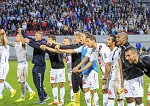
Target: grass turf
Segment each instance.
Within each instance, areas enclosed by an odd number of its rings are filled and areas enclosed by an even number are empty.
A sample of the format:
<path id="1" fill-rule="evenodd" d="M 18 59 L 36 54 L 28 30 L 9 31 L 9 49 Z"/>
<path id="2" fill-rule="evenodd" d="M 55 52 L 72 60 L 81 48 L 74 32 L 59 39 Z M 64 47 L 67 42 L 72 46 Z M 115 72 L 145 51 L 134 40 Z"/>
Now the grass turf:
<path id="1" fill-rule="evenodd" d="M 38 98 L 37 91 L 35 96 L 32 100 L 28 100 L 29 98 L 29 93 L 27 90 L 25 98 L 26 100 L 23 102 L 15 103 L 15 99 L 16 100 L 20 97 L 21 93 L 21 86 L 17 81 L 17 75 L 16 77 L 17 69 L 17 61 L 15 60 L 10 60 L 9 65 L 10 63 L 10 69 L 8 75 L 6 79 L 7 83 L 8 81 L 12 87 L 18 91 L 14 97 L 15 98 L 10 98 L 10 92 L 5 86 L 5 89 L 3 95 L 4 99 L 2 100 L 0 100 L 0 106 L 32 106 L 41 106 L 36 104 L 36 103 L 39 99 Z M 50 63 L 48 59 L 46 59 L 46 61 L 47 65 L 45 73 L 44 86 L 46 89 L 46 91 L 51 98 L 47 103 L 43 105 L 42 106 L 47 106 L 49 102 L 52 102 L 53 100 L 53 98 L 51 90 L 50 79 L 49 75 L 50 71 Z M 33 83 L 32 75 L 32 71 L 33 63 L 32 65 L 31 60 L 28 60 L 29 69 L 28 72 L 28 77 L 27 81 L 31 88 L 35 91 L 36 91 L 36 89 Z M 70 101 L 70 90 L 67 78 L 67 72 L 66 70 L 66 75 L 65 92 L 65 105 L 67 105 Z M 144 84 L 144 95 L 143 102 L 146 106 L 147 95 L 148 84 Z M 99 89 L 98 88 L 98 93 L 100 101 L 100 106 L 102 106 L 102 94 L 101 89 Z M 86 106 L 83 93 L 81 93 L 81 97 L 80 102 L 82 106 Z M 100 88 L 101 88 L 101 73 L 99 70 L 99 82 Z M 144 82 L 147 83 L 148 83 L 149 78 L 145 76 L 144 77 Z M 118 104 L 114 105 L 117 106 L 117 105 Z M 126 103 L 125 104 L 126 106 Z"/>

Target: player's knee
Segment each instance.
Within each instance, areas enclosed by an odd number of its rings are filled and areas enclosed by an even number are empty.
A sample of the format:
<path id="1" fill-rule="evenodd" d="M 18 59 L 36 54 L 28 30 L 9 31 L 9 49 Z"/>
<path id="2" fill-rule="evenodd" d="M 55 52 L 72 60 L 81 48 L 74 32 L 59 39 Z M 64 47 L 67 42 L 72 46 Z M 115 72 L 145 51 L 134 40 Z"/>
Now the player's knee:
<path id="1" fill-rule="evenodd" d="M 138 97 L 134 99 L 136 100 L 135 101 L 137 105 L 140 105 L 142 102 L 142 97 Z"/>
<path id="2" fill-rule="evenodd" d="M 126 99 L 127 103 L 133 103 L 134 102 L 132 97 L 127 97 Z"/>
<path id="3" fill-rule="evenodd" d="M 64 87 L 64 83 L 62 82 L 60 82 L 59 85 L 60 88 L 63 88 Z"/>
<path id="4" fill-rule="evenodd" d="M 90 90 L 87 88 L 83 88 L 84 93 L 88 92 Z"/>
<path id="5" fill-rule="evenodd" d="M 147 106 L 150 106 L 150 100 L 147 101 Z"/>
<path id="6" fill-rule="evenodd" d="M 89 91 L 93 94 L 96 93 L 96 89 L 92 90 Z"/>
<path id="7" fill-rule="evenodd" d="M 102 93 L 104 94 L 108 93 L 108 89 L 102 89 Z"/>
<path id="8" fill-rule="evenodd" d="M 5 81 L 2 79 L 0 79 L 0 83 L 3 83 Z"/>
<path id="9" fill-rule="evenodd" d="M 55 83 L 51 83 L 51 87 L 54 88 L 56 87 L 56 84 Z"/>

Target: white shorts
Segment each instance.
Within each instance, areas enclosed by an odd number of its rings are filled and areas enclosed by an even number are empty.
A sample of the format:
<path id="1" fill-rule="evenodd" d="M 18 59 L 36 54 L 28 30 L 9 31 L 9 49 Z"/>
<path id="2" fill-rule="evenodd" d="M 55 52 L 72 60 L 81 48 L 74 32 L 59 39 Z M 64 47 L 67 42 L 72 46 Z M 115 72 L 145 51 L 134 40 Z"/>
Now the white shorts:
<path id="1" fill-rule="evenodd" d="M 109 98 L 120 99 L 124 99 L 125 95 L 124 93 L 118 94 L 117 93 L 118 90 L 122 88 L 121 85 L 121 80 L 117 80 L 113 81 L 115 80 L 110 80 L 108 90 L 108 96 Z"/>
<path id="2" fill-rule="evenodd" d="M 7 76 L 9 69 L 9 63 L 3 63 L 5 64 L 0 64 L 0 79 L 1 79 L 5 80 Z"/>
<path id="3" fill-rule="evenodd" d="M 133 97 L 134 98 L 139 97 L 143 97 L 143 77 L 139 77 L 129 80 L 124 80 L 125 93 L 125 97 Z"/>
<path id="4" fill-rule="evenodd" d="M 50 74 L 50 83 L 57 83 L 62 82 L 66 82 L 65 77 L 65 68 L 61 69 L 51 69 Z"/>
<path id="5" fill-rule="evenodd" d="M 98 73 L 96 71 L 92 70 L 89 75 L 83 75 L 82 84 L 83 82 L 83 88 L 89 88 L 90 90 L 99 89 L 99 84 L 98 77 Z"/>
<path id="6" fill-rule="evenodd" d="M 28 64 L 24 63 L 26 64 L 18 64 L 17 70 L 17 74 L 18 82 L 26 82 L 26 80 L 28 76 Z"/>
<path id="7" fill-rule="evenodd" d="M 70 70 L 68 73 L 68 82 L 71 87 L 72 85 L 72 72 Z"/>

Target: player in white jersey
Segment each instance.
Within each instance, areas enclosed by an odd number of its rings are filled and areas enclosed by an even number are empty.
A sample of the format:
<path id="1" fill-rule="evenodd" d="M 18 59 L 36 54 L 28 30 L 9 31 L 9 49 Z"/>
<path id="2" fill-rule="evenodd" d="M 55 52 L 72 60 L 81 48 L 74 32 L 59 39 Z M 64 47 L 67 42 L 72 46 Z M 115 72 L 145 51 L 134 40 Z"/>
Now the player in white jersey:
<path id="1" fill-rule="evenodd" d="M 9 70 L 9 65 L 8 61 L 9 57 L 9 47 L 6 43 L 4 39 L 4 36 L 6 36 L 6 34 L 4 30 L 2 28 L 0 31 L 0 39 L 1 37 L 0 44 L 0 99 L 3 99 L 3 93 L 2 95 L 4 88 L 5 85 L 7 89 L 8 88 L 11 92 L 11 98 L 14 97 L 15 93 L 16 95 L 16 90 L 13 89 L 8 82 L 5 81 L 6 78 Z"/>
<path id="2" fill-rule="evenodd" d="M 86 66 L 79 71 L 81 71 L 85 70 L 90 67 L 91 67 L 91 66 L 93 63 L 95 59 L 96 61 L 100 55 L 101 59 L 101 62 L 103 62 L 103 65 L 99 65 L 102 66 L 104 65 L 105 69 L 105 71 L 108 70 L 109 55 L 110 50 L 105 44 L 101 43 L 96 43 L 96 39 L 95 36 L 91 35 L 92 36 L 87 36 L 86 41 L 89 47 L 92 48 L 93 48 L 93 53 L 92 53 L 90 58 L 93 58 L 90 60 L 94 60 L 89 62 L 88 61 L 88 65 L 87 63 Z M 107 88 L 104 84 L 102 88 L 103 96 L 103 106 L 106 106 L 108 102 Z"/>
<path id="3" fill-rule="evenodd" d="M 107 40 L 107 45 L 110 49 L 109 63 L 110 70 L 107 71 L 109 72 L 105 72 L 104 79 L 108 79 L 108 78 L 110 74 L 110 80 L 108 90 L 108 106 L 115 106 L 114 98 L 115 99 L 117 99 L 118 106 L 124 106 L 124 91 L 123 93 L 124 89 L 122 88 L 123 86 L 123 79 L 122 66 L 120 56 L 119 54 L 121 50 L 117 47 L 116 46 L 116 36 L 110 35 L 108 39 Z M 103 80 L 103 83 L 106 83 L 107 81 L 108 80 Z M 121 90 L 122 90 L 122 92 L 117 92 Z"/>
<path id="4" fill-rule="evenodd" d="M 94 62 L 91 67 L 85 70 L 82 70 L 83 77 L 82 81 L 83 85 L 83 89 L 84 93 L 87 106 L 99 106 L 99 100 L 98 95 L 96 89 L 100 88 L 99 87 L 98 78 L 98 71 L 97 60 L 94 60 Z M 90 48 L 86 45 L 89 45 L 86 43 L 86 39 L 85 37 L 85 42 L 86 46 L 85 47 L 87 48 L 81 49 L 83 48 L 82 46 L 79 48 L 74 50 L 79 52 L 80 50 L 82 55 L 81 56 L 82 61 L 73 69 L 74 74 L 75 73 L 78 72 L 82 72 L 79 70 L 81 66 L 82 69 L 90 60 L 90 59 L 92 52 L 92 48 Z M 92 95 L 92 101 L 91 103 L 90 91 Z M 87 33 L 87 36 L 93 36 L 91 35 Z"/>
<path id="5" fill-rule="evenodd" d="M 18 34 L 16 36 L 16 42 L 12 42 L 8 41 L 7 37 L 5 37 L 6 41 L 7 44 L 13 47 L 15 47 L 17 59 L 18 62 L 17 71 L 18 82 L 20 83 L 22 87 L 21 90 L 22 88 L 22 93 L 20 98 L 17 100 L 15 101 L 18 102 L 25 101 L 25 98 L 26 88 L 28 89 L 30 94 L 29 97 L 30 95 L 29 100 L 30 100 L 34 97 L 35 93 L 30 87 L 26 81 L 28 74 L 28 64 L 26 60 L 26 56 L 27 52 L 26 44 L 23 42 L 23 38 L 22 37 L 21 32 L 19 33 L 18 31 Z"/>

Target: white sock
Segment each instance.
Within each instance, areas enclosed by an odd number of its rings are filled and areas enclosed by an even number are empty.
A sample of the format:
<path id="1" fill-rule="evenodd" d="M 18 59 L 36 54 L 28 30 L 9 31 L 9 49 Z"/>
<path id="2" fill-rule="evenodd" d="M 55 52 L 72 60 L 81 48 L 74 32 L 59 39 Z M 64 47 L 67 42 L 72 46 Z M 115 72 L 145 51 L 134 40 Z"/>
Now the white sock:
<path id="1" fill-rule="evenodd" d="M 84 94 L 84 95 L 87 106 L 91 106 L 91 102 L 90 93 L 89 91 Z"/>
<path id="2" fill-rule="evenodd" d="M 25 82 L 26 88 L 29 92 L 30 93 L 34 92 L 33 91 L 27 82 Z"/>
<path id="3" fill-rule="evenodd" d="M 112 100 L 108 99 L 108 105 L 106 106 L 114 106 L 115 104 L 114 100 Z"/>
<path id="4" fill-rule="evenodd" d="M 21 87 L 22 93 L 21 97 L 24 98 L 25 98 L 26 88 L 26 84 L 25 83 L 21 83 L 22 89 Z"/>
<path id="5" fill-rule="evenodd" d="M 119 106 L 124 106 L 124 100 L 120 100 L 122 101 L 117 101 L 118 105 Z"/>
<path id="6" fill-rule="evenodd" d="M 3 94 L 4 88 L 4 83 L 0 83 L 0 96 L 4 95 Z"/>
<path id="7" fill-rule="evenodd" d="M 97 92 L 93 94 L 94 104 L 94 106 L 99 106 L 99 100 Z"/>
<path id="8" fill-rule="evenodd" d="M 65 90 L 63 86 L 61 89 L 60 87 L 60 102 L 64 103 Z"/>
<path id="9" fill-rule="evenodd" d="M 107 106 L 108 102 L 108 94 L 106 93 L 107 94 L 103 94 L 103 106 Z"/>
<path id="10" fill-rule="evenodd" d="M 70 92 L 71 102 L 74 102 L 74 93 L 72 88 L 71 87 Z"/>
<path id="11" fill-rule="evenodd" d="M 56 87 L 54 88 L 52 88 L 53 98 L 54 96 L 54 102 L 58 102 L 58 88 Z"/>
<path id="12" fill-rule="evenodd" d="M 135 106 L 135 103 L 133 102 L 131 103 L 127 103 L 127 106 Z"/>
<path id="13" fill-rule="evenodd" d="M 4 81 L 4 83 L 5 87 L 11 91 L 12 93 L 14 90 L 10 85 L 8 82 Z"/>
<path id="14" fill-rule="evenodd" d="M 144 106 L 144 104 L 142 102 L 140 105 L 136 105 L 139 106 Z"/>

